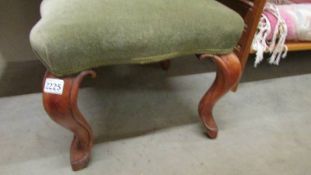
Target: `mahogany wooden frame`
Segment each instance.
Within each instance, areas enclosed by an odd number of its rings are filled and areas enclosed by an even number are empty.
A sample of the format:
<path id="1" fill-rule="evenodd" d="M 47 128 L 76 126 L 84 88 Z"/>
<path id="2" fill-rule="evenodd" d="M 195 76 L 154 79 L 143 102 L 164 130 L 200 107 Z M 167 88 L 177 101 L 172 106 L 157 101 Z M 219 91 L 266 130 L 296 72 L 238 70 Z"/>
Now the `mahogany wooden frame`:
<path id="1" fill-rule="evenodd" d="M 226 0 L 219 0 L 240 13 L 244 18 L 247 24 L 238 45 L 232 53 L 224 55 L 196 54 L 196 56 L 201 59 L 212 59 L 217 67 L 217 71 L 215 81 L 202 98 L 198 108 L 200 117 L 204 126 L 205 126 L 208 137 L 213 138 L 217 138 L 218 129 L 212 113 L 216 102 L 230 90 L 233 90 L 239 81 L 250 50 L 250 45 L 257 25 L 255 21 L 260 16 L 264 2 L 263 4 L 261 0 L 242 0 L 238 1 Z M 64 89 L 63 94 L 59 95 L 46 93 L 43 89 L 43 102 L 45 110 L 54 121 L 64 127 L 73 132 L 74 136 L 71 146 L 70 158 L 72 169 L 76 171 L 84 168 L 87 166 L 90 159 L 93 142 L 93 138 L 92 129 L 78 108 L 77 101 L 79 86 L 85 76 L 90 75 L 94 78 L 96 77 L 95 71 L 84 71 L 77 75 L 64 77 L 57 77 L 47 71 L 44 77 L 43 84 L 44 84 L 47 78 L 56 78 L 64 80 Z M 161 61 L 161 67 L 166 70 L 170 67 L 170 61 Z"/>

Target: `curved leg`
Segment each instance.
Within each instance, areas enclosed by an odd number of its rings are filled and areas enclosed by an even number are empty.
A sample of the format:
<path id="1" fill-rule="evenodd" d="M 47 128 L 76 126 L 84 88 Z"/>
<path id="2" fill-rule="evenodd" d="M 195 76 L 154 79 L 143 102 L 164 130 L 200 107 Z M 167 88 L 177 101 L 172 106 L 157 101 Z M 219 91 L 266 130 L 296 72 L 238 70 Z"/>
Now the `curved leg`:
<path id="1" fill-rule="evenodd" d="M 240 78 L 241 72 L 241 65 L 239 60 L 235 54 L 231 52 L 231 54 L 219 56 L 211 55 L 206 54 L 200 55 L 200 59 L 212 58 L 217 66 L 217 73 L 215 81 L 211 87 L 203 97 L 200 102 L 199 107 L 199 114 L 202 121 L 204 125 L 207 130 L 207 135 L 211 138 L 216 138 L 217 136 L 218 129 L 212 113 L 213 108 L 216 102 L 232 88 L 233 88 Z"/>
<path id="2" fill-rule="evenodd" d="M 89 162 L 91 150 L 93 142 L 93 137 L 91 128 L 79 110 L 77 104 L 77 98 L 78 94 L 79 86 L 81 82 L 86 75 L 90 75 L 94 78 L 96 75 L 94 71 L 85 71 L 74 77 L 66 77 L 61 79 L 56 77 L 52 74 L 50 72 L 46 72 L 43 83 L 43 87 L 47 79 L 58 79 L 64 82 L 63 90 L 62 94 L 55 94 L 47 92 L 43 88 L 43 102 L 45 110 L 54 121 L 64 127 L 70 130 L 74 133 L 74 137 L 71 146 L 70 157 L 72 169 L 76 171 L 85 168 Z"/>

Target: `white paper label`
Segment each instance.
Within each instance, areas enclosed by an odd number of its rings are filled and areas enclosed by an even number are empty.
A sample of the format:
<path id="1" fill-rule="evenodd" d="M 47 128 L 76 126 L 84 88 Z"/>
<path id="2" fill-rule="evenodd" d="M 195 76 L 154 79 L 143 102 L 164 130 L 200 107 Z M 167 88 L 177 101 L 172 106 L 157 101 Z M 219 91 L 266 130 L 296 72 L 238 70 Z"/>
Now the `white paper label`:
<path id="1" fill-rule="evenodd" d="M 64 83 L 64 81 L 60 79 L 48 78 L 47 78 L 45 82 L 44 88 L 44 92 L 47 93 L 53 94 L 62 95 L 63 91 Z"/>

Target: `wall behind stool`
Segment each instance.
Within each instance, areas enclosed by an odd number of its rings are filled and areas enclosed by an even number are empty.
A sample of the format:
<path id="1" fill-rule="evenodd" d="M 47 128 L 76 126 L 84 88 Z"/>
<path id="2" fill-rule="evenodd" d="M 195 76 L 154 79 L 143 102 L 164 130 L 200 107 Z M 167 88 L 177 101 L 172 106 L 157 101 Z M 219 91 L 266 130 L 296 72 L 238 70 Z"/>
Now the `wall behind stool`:
<path id="1" fill-rule="evenodd" d="M 31 49 L 29 42 L 29 33 L 33 25 L 40 19 L 39 8 L 41 0 L 0 0 L 0 96 L 16 95 L 21 94 L 34 92 L 41 88 L 41 79 L 44 69 L 42 65 L 37 60 Z"/>

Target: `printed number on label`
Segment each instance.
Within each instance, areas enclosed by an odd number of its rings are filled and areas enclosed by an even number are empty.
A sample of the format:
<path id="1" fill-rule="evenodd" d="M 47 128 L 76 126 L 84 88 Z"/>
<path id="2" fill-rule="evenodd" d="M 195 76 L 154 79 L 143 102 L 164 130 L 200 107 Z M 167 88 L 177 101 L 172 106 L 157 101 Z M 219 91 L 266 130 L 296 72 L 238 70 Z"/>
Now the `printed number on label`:
<path id="1" fill-rule="evenodd" d="M 44 88 L 44 92 L 46 93 L 55 94 L 62 95 L 63 92 L 64 82 L 63 80 L 57 79 L 47 78 L 45 82 Z"/>

